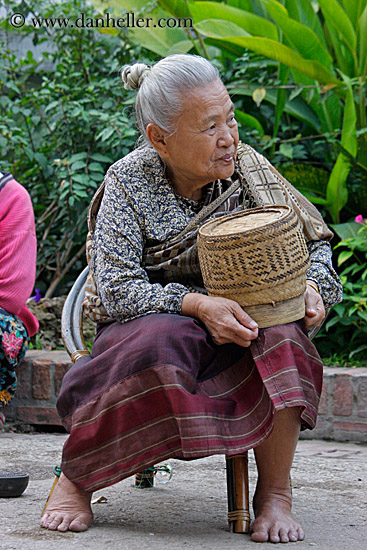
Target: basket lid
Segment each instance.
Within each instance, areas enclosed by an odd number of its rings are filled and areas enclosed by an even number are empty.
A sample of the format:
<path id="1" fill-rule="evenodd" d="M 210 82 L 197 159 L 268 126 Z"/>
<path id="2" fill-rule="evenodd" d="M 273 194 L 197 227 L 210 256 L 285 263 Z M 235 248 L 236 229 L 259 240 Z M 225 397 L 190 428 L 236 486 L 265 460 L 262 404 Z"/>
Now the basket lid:
<path id="1" fill-rule="evenodd" d="M 206 223 L 200 228 L 199 232 L 201 236 L 210 237 L 220 237 L 235 235 L 239 235 L 251 231 L 259 229 L 263 229 L 277 221 L 287 216 L 291 212 L 291 208 L 286 205 L 276 205 L 274 206 L 262 207 L 239 212 L 235 214 L 230 214 L 217 219 L 211 220 Z"/>

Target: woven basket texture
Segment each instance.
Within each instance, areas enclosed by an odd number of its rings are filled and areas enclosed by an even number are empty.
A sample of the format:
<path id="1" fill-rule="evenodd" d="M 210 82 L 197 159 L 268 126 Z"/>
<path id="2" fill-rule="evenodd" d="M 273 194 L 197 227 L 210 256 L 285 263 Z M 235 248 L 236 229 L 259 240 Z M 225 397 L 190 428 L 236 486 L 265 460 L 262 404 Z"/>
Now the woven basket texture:
<path id="1" fill-rule="evenodd" d="M 198 254 L 204 283 L 209 295 L 220 296 L 237 301 L 256 320 L 257 311 L 267 319 L 259 322 L 268 326 L 291 321 L 285 319 L 297 320 L 304 316 L 304 305 L 303 294 L 306 288 L 306 272 L 310 262 L 307 248 L 300 223 L 296 215 L 290 207 L 283 205 L 276 205 L 268 207 L 255 208 L 209 221 L 200 228 L 198 235 Z M 283 302 L 281 306 L 275 307 L 279 302 Z"/>

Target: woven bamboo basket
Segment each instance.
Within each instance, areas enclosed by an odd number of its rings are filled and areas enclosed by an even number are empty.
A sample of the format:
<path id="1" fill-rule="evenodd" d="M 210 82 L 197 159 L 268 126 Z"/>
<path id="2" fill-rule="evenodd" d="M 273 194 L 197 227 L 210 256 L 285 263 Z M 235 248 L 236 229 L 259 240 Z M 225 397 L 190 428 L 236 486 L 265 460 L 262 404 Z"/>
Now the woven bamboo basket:
<path id="1" fill-rule="evenodd" d="M 200 229 L 198 235 L 198 249 L 200 265 L 205 287 L 209 295 L 225 297 L 237 301 L 258 324 L 260 328 L 286 323 L 303 318 L 305 314 L 305 308 L 303 295 L 306 288 L 306 271 L 310 264 L 308 252 L 300 223 L 294 211 L 286 205 L 276 205 L 267 207 L 257 208 L 228 215 L 207 222 Z"/>

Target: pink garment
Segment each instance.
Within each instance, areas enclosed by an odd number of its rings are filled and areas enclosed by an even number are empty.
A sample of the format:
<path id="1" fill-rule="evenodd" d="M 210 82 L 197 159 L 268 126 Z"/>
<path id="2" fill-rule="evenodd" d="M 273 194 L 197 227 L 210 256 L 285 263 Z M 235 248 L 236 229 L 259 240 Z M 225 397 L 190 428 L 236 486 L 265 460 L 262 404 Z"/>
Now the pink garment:
<path id="1" fill-rule="evenodd" d="M 35 280 L 36 262 L 36 249 L 37 245 L 33 210 L 30 197 L 26 189 L 15 180 L 7 173 L 0 180 L 0 307 L 17 316 L 24 324 L 29 335 L 33 336 L 37 331 L 39 326 L 37 318 L 33 315 L 25 305 L 32 292 Z"/>

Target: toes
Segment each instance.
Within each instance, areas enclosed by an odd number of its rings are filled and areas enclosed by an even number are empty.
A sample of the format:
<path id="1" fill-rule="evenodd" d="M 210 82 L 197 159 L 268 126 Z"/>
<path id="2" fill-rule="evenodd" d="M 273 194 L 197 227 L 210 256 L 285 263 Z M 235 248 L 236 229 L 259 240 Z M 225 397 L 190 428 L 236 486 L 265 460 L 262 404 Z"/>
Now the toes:
<path id="1" fill-rule="evenodd" d="M 41 519 L 40 523 L 41 527 L 48 529 L 53 531 L 56 530 L 64 532 L 68 530 L 70 522 L 70 517 L 59 514 L 45 514 Z"/>
<path id="2" fill-rule="evenodd" d="M 303 539 L 299 539 L 299 537 L 298 530 L 294 528 L 291 528 L 289 531 L 288 535 L 290 543 L 291 542 L 295 542 Z"/>
<path id="3" fill-rule="evenodd" d="M 59 515 L 55 515 L 48 527 L 50 530 L 67 531 L 70 523 L 70 518 L 67 516 L 62 515 L 58 514 Z"/>
<path id="4" fill-rule="evenodd" d="M 42 517 L 40 523 L 41 527 L 51 530 L 57 530 L 61 532 L 65 532 L 69 530 L 75 532 L 82 532 L 88 530 L 89 523 L 83 521 L 83 518 L 77 518 L 73 519 L 69 514 L 61 515 L 62 514 L 50 515 L 49 514 Z"/>
<path id="5" fill-rule="evenodd" d="M 280 531 L 280 530 L 275 527 L 273 528 L 271 528 L 269 532 L 269 541 L 273 543 L 286 542 L 288 542 L 288 540 L 285 541 L 281 540 Z"/>
<path id="6" fill-rule="evenodd" d="M 46 515 L 42 517 L 40 523 L 41 527 L 48 529 L 51 528 L 49 527 L 52 521 L 51 517 L 48 515 Z"/>
<path id="7" fill-rule="evenodd" d="M 280 528 L 279 531 L 279 538 L 281 543 L 287 543 L 290 541 L 289 534 L 288 530 L 284 528 Z"/>
<path id="8" fill-rule="evenodd" d="M 48 521 L 48 514 L 45 514 L 41 517 L 40 522 L 40 526 L 45 528 Z"/>
<path id="9" fill-rule="evenodd" d="M 56 516 L 48 516 L 43 522 L 42 526 L 50 530 L 56 530 L 59 528 L 58 527 L 62 521 L 62 517 Z"/>
<path id="10" fill-rule="evenodd" d="M 262 521 L 258 519 L 256 519 L 252 524 L 251 526 L 252 530 L 251 539 L 256 542 L 267 542 L 269 539 L 269 534 L 268 525 Z"/>
<path id="11" fill-rule="evenodd" d="M 251 535 L 251 539 L 256 542 L 267 542 L 269 539 L 268 532 L 264 530 L 255 530 Z"/>
<path id="12" fill-rule="evenodd" d="M 68 515 L 65 515 L 62 520 L 59 524 L 57 528 L 57 530 L 61 532 L 65 532 L 69 530 L 74 530 L 70 528 L 73 522 L 72 518 Z"/>
<path id="13" fill-rule="evenodd" d="M 69 530 L 75 532 L 83 532 L 87 530 L 88 529 L 88 525 L 78 520 L 73 520 L 68 527 Z"/>
<path id="14" fill-rule="evenodd" d="M 69 530 L 69 522 L 67 521 L 63 521 L 58 525 L 57 530 L 60 532 L 65 532 Z"/>
<path id="15" fill-rule="evenodd" d="M 303 529 L 300 527 L 295 526 L 288 529 L 288 527 L 283 527 L 276 523 L 272 526 L 262 525 L 264 524 L 258 525 L 255 522 L 252 527 L 251 539 L 256 542 L 265 542 L 269 541 L 273 543 L 282 543 L 295 542 L 304 540 L 305 536 Z"/>

